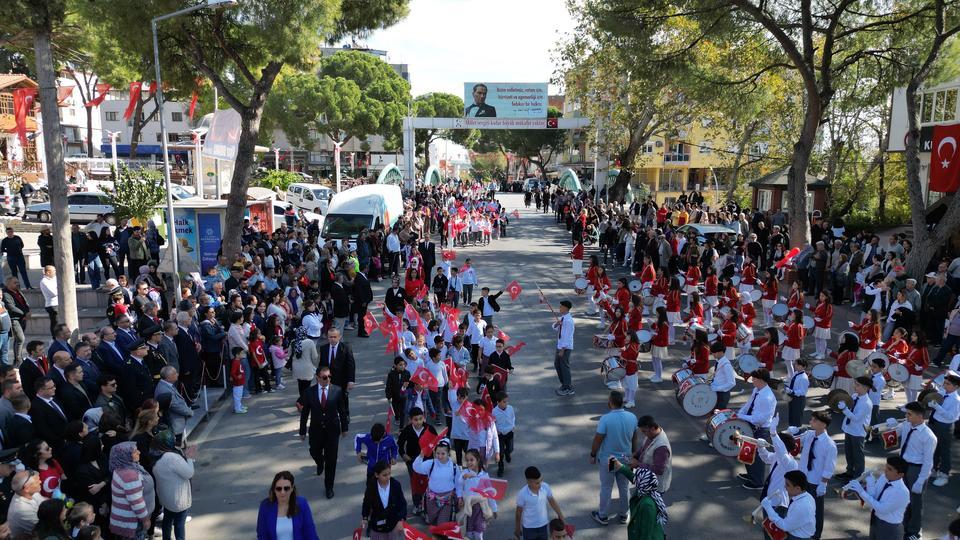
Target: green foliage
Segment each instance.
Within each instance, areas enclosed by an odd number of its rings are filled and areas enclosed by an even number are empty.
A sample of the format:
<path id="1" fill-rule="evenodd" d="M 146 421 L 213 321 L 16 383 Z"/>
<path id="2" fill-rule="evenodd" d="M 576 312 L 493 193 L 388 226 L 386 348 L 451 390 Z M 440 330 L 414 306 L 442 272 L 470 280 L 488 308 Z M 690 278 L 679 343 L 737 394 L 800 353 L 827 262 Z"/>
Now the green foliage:
<path id="1" fill-rule="evenodd" d="M 265 174 L 254 179 L 254 185 L 260 187 L 266 188 L 280 192 L 285 192 L 290 184 L 301 181 L 303 177 L 295 173 L 285 170 L 270 170 Z"/>
<path id="2" fill-rule="evenodd" d="M 505 157 L 502 153 L 496 152 L 489 152 L 475 155 L 472 160 L 472 164 L 475 174 L 485 178 L 498 176 L 507 168 L 507 162 Z"/>
<path id="3" fill-rule="evenodd" d="M 414 116 L 420 117 L 443 118 L 456 118 L 461 116 L 464 106 L 462 98 L 456 95 L 438 92 L 421 95 L 415 98 L 412 103 Z M 428 129 L 415 129 L 416 155 L 424 157 L 424 170 L 429 163 L 429 147 L 431 143 L 439 139 L 448 139 L 467 148 L 472 148 L 480 136 L 480 131 L 471 129 L 463 130 Z"/>
<path id="4" fill-rule="evenodd" d="M 503 153 L 511 152 L 521 157 L 527 158 L 540 169 L 544 178 L 546 177 L 544 168 L 554 155 L 562 151 L 566 143 L 566 134 L 563 130 L 555 129 L 545 129 L 541 130 L 491 130 L 482 133 L 478 146 L 483 151 L 499 150 Z M 562 112 L 554 107 L 549 107 L 547 117 L 552 118 L 562 118 Z"/>
<path id="5" fill-rule="evenodd" d="M 165 200 L 166 195 L 163 176 L 160 171 L 141 169 L 132 170 L 121 164 L 119 174 L 115 175 L 113 192 L 109 194 L 110 203 L 114 208 L 114 213 L 118 219 L 135 219 L 144 222 L 153 214 L 157 206 Z"/>

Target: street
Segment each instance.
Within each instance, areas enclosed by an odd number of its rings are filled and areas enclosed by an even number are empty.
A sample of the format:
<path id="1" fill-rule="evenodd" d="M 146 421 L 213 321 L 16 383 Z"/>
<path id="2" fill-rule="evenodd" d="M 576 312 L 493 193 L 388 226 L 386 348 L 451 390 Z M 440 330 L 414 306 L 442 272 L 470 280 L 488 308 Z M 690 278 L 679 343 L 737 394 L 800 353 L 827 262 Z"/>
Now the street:
<path id="1" fill-rule="evenodd" d="M 523 485 L 523 468 L 538 465 L 579 539 L 626 538 L 626 528 L 614 519 L 605 528 L 591 521 L 590 512 L 596 509 L 599 483 L 596 466 L 587 461 L 598 417 L 606 412 L 608 391 L 598 375 L 602 353 L 591 346 L 591 338 L 598 332 L 596 318 L 584 319 L 585 299 L 574 294 L 569 259 L 569 234 L 554 223 L 553 214 L 536 214 L 523 208 L 522 194 L 500 194 L 499 199 L 510 211 L 520 207 L 521 219 L 512 219 L 507 236 L 485 247 L 457 248 L 457 263 L 471 256 L 481 284 L 497 291 L 515 278 L 524 290 L 516 302 L 501 296 L 502 310 L 494 320 L 512 338 L 510 342 L 526 341 L 526 347 L 512 358 L 516 369 L 509 382 L 510 401 L 517 411 L 517 427 L 513 462 L 506 467 L 509 491 L 485 538 L 502 540 L 512 536 L 516 493 Z M 294 406 L 296 383 L 285 373 L 286 390 L 249 399 L 249 415 L 232 415 L 226 402 L 195 434 L 192 442 L 201 444 L 187 534 L 193 538 L 253 538 L 259 505 L 275 472 L 288 469 L 296 476 L 298 493 L 309 500 L 321 539 L 347 539 L 359 525 L 365 470 L 353 453 L 353 435 L 368 431 L 373 422 L 384 422 L 387 405 L 382 387 L 393 358 L 384 353 L 386 340 L 377 332 L 368 340 L 357 339 L 355 330 L 345 335 L 357 360 L 357 384 L 349 399 L 352 415 L 349 436 L 341 441 L 335 498 L 327 501 L 305 443 L 297 437 L 298 415 Z M 758 493 L 742 489 L 736 475 L 744 469 L 734 458 L 725 458 L 698 440 L 708 418 L 691 418 L 679 407 L 669 375 L 677 369 L 678 360 L 689 353 L 684 345 L 673 346 L 662 383 L 654 385 L 644 380 L 650 373 L 649 353 L 641 356 L 640 388 L 634 414 L 652 414 L 670 436 L 673 452 L 673 485 L 665 497 L 669 514 L 666 536 L 673 538 L 738 535 L 761 539 L 763 531 L 741 519 L 759 504 Z M 573 300 L 577 327 L 572 360 L 576 396 L 560 398 L 553 393 L 558 384 L 553 366 L 555 340 L 549 308 L 539 302 L 538 285 L 555 309 L 563 298 Z M 853 501 L 840 500 L 831 490 L 827 494 L 824 538 L 865 538 L 871 512 Z M 946 488 L 927 486 L 923 538 L 939 538 L 955 515 L 958 491 L 955 477 Z M 741 379 L 730 406 L 736 410 L 749 396 L 749 387 Z M 873 469 L 884 458 L 876 445 L 868 445 L 867 470 Z M 893 406 L 903 404 L 903 392 L 893 404 L 885 401 L 880 416 L 902 418 Z M 392 468 L 410 502 L 409 485 L 404 466 Z M 846 329 L 845 306 L 834 316 L 834 329 Z M 376 300 L 382 300 L 386 281 L 374 286 Z M 841 447 L 837 416 L 830 430 Z M 843 451 L 840 447 L 836 473 L 844 471 Z M 781 428 L 785 428 L 785 402 L 781 401 Z M 411 523 L 425 531 L 421 518 L 413 518 Z M 622 268 L 611 272 L 611 281 L 623 275 Z M 775 375 L 783 376 L 783 366 L 778 358 Z M 819 398 L 810 399 L 810 408 L 819 408 Z M 818 388 L 812 396 L 826 394 Z"/>

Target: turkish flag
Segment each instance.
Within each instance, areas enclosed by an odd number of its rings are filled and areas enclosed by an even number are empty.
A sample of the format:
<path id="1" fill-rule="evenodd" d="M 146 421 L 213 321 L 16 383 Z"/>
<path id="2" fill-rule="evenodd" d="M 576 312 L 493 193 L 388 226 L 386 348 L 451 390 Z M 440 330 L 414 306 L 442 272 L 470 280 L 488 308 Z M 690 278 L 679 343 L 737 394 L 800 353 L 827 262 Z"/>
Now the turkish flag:
<path id="1" fill-rule="evenodd" d="M 425 533 L 413 527 L 407 522 L 403 522 L 403 535 L 404 540 L 431 540 L 431 537 Z"/>
<path id="2" fill-rule="evenodd" d="M 394 332 L 390 332 L 388 340 L 386 347 L 386 352 L 389 354 L 401 354 L 399 339 L 398 335 Z"/>
<path id="3" fill-rule="evenodd" d="M 931 150 L 929 187 L 929 191 L 934 191 L 947 193 L 956 192 L 960 186 L 960 134 L 960 123 L 951 125 L 936 125 L 933 129 L 933 138 Z"/>
<path id="4" fill-rule="evenodd" d="M 371 312 L 367 312 L 363 318 L 363 322 L 365 331 L 368 334 L 372 333 L 374 329 L 378 328 L 378 322 L 375 317 Z"/>
<path id="5" fill-rule="evenodd" d="M 362 527 L 354 530 L 352 538 L 354 540 L 362 540 L 363 534 L 363 529 Z"/>
<path id="6" fill-rule="evenodd" d="M 516 354 L 526 345 L 525 342 L 522 342 L 522 341 L 510 347 L 507 347 L 506 352 L 512 356 Z"/>
<path id="7" fill-rule="evenodd" d="M 500 383 L 501 387 L 505 388 L 506 387 L 509 374 L 509 371 L 501 367 L 494 364 L 487 364 L 495 370 L 492 376 L 492 379 L 496 380 Z"/>
<path id="8" fill-rule="evenodd" d="M 451 249 L 444 249 L 441 251 L 442 259 L 446 261 L 451 261 L 456 259 L 456 254 L 455 250 Z"/>
<path id="9" fill-rule="evenodd" d="M 469 374 L 465 368 L 456 364 L 450 357 L 444 360 L 444 361 L 447 368 L 449 380 L 449 384 L 452 389 L 458 389 L 468 385 Z"/>
<path id="10" fill-rule="evenodd" d="M 194 115 L 196 106 L 198 101 L 199 95 L 195 90 L 191 95 L 191 99 L 188 111 L 188 116 L 190 120 L 193 120 Z"/>
<path id="11" fill-rule="evenodd" d="M 404 314 L 409 320 L 416 320 L 419 315 L 414 306 L 408 303 L 405 303 Z"/>
<path id="12" fill-rule="evenodd" d="M 493 401 L 488 389 L 486 385 L 481 387 L 480 398 L 486 408 L 492 411 L 493 407 Z"/>
<path id="13" fill-rule="evenodd" d="M 790 454 L 795 457 L 800 455 L 802 451 L 802 440 L 798 437 L 795 438 L 794 447 L 790 450 Z"/>
<path id="14" fill-rule="evenodd" d="M 516 300 L 522 292 L 522 288 L 516 280 L 515 280 L 506 286 L 506 291 L 510 294 L 511 300 Z"/>
<path id="15" fill-rule="evenodd" d="M 429 533 L 436 536 L 440 536 L 452 540 L 461 540 L 463 539 L 461 526 L 456 522 L 451 521 L 437 524 L 429 527 Z"/>
<path id="16" fill-rule="evenodd" d="M 134 82 L 131 82 L 129 86 L 129 102 L 123 116 L 125 120 L 129 120 L 135 110 L 136 104 L 139 101 L 142 89 L 142 82 L 138 81 Z"/>
<path id="17" fill-rule="evenodd" d="M 425 431 L 420 437 L 418 442 L 421 450 L 421 453 L 425 459 L 429 458 L 432 454 L 439 441 L 444 438 L 447 432 L 447 428 L 444 429 L 435 435 L 429 431 Z"/>
<path id="18" fill-rule="evenodd" d="M 502 340 L 505 343 L 509 341 L 510 341 L 511 337 L 503 331 L 499 327 L 495 327 L 497 334 L 498 339 Z"/>
<path id="19" fill-rule="evenodd" d="M 151 96 L 155 94 L 157 89 L 157 85 L 156 81 L 151 81 L 149 85 L 149 89 L 148 91 Z"/>
<path id="20" fill-rule="evenodd" d="M 558 119 L 556 118 L 547 118 L 546 121 L 546 127 L 549 129 L 554 129 L 558 128 Z"/>
<path id="21" fill-rule="evenodd" d="M 420 366 L 411 377 L 410 381 L 424 387 L 428 388 L 433 391 L 439 391 L 438 381 L 432 373 L 424 367 Z"/>
<path id="22" fill-rule="evenodd" d="M 884 447 L 886 449 L 890 449 L 896 447 L 898 443 L 898 434 L 895 429 L 881 433 L 881 437 L 883 441 Z"/>
<path id="23" fill-rule="evenodd" d="M 464 420 L 471 429 L 478 432 L 484 430 L 489 425 L 490 419 L 490 415 L 483 406 L 477 405 L 470 401 L 465 401 L 459 408 L 458 413 Z"/>
<path id="24" fill-rule="evenodd" d="M 765 519 L 763 522 L 763 528 L 766 532 L 769 537 L 773 540 L 785 540 L 787 536 L 786 532 L 785 532 L 778 527 L 769 519 Z"/>
<path id="25" fill-rule="evenodd" d="M 111 85 L 104 83 L 98 83 L 96 86 L 96 91 L 98 95 L 92 99 L 84 103 L 84 107 L 89 108 L 100 105 L 104 101 L 108 94 L 110 89 L 111 89 Z"/>
<path id="26" fill-rule="evenodd" d="M 422 301 L 426 296 L 428 292 L 428 289 L 426 285 L 424 285 L 420 287 L 416 293 L 416 298 L 418 301 Z"/>
<path id="27" fill-rule="evenodd" d="M 791 262 L 800 252 L 799 248 L 793 248 L 787 252 L 783 258 L 774 265 L 777 268 L 781 268 L 785 266 Z"/>
<path id="28" fill-rule="evenodd" d="M 573 539 L 576 528 L 573 524 L 567 524 L 566 523 L 564 528 L 567 535 L 570 539 Z"/>
<path id="29" fill-rule="evenodd" d="M 740 450 L 737 457 L 738 461 L 747 465 L 752 465 L 756 458 L 757 445 L 752 442 L 742 440 Z"/>
<path id="30" fill-rule="evenodd" d="M 507 492 L 507 488 L 508 484 L 507 480 L 488 478 L 481 478 L 478 482 L 478 486 L 473 488 L 470 490 L 486 498 L 499 501 L 503 499 Z"/>
<path id="31" fill-rule="evenodd" d="M 20 88 L 13 91 L 13 102 L 15 121 L 15 128 L 22 145 L 26 146 L 27 142 L 26 131 L 26 118 L 34 105 L 37 93 L 37 89 L 33 88 Z"/>
<path id="32" fill-rule="evenodd" d="M 386 419 L 386 424 L 385 429 L 387 434 L 391 433 L 391 428 L 394 418 L 394 413 L 392 405 L 388 405 Z"/>

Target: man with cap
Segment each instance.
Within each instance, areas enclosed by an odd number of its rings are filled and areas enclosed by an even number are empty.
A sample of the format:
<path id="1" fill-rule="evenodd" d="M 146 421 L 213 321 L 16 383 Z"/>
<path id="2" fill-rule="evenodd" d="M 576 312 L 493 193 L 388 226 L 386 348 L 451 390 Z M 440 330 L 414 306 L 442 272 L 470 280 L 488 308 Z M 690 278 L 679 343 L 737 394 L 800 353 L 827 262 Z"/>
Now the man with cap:
<path id="1" fill-rule="evenodd" d="M 160 348 L 160 344 L 164 338 L 162 328 L 158 325 L 154 325 L 141 332 L 142 339 L 146 341 L 148 348 L 147 354 L 145 358 L 145 363 L 151 374 L 155 385 L 161 379 L 160 372 L 168 363 Z"/>
<path id="2" fill-rule="evenodd" d="M 923 492 L 925 485 L 933 470 L 933 461 L 937 443 L 936 436 L 924 422 L 924 405 L 915 401 L 905 404 L 906 420 L 898 426 L 893 418 L 887 420 L 888 429 L 896 429 L 900 443 L 899 455 L 907 462 L 907 469 L 904 481 L 910 492 L 910 502 L 904 517 L 904 540 L 917 540 L 921 539 L 923 499 Z"/>
<path id="3" fill-rule="evenodd" d="M 812 538 L 818 540 L 822 532 L 824 511 L 824 498 L 828 484 L 833 475 L 836 464 L 837 451 L 836 444 L 827 432 L 827 428 L 831 422 L 831 417 L 828 411 L 814 411 L 811 416 L 810 425 L 811 429 L 801 432 L 799 427 L 793 426 L 788 427 L 787 432 L 796 437 L 799 433 L 802 449 L 799 459 L 800 472 L 803 472 L 807 481 L 807 492 L 814 497 L 815 505 L 815 532 Z"/>
<path id="4" fill-rule="evenodd" d="M 574 340 L 574 321 L 570 311 L 573 304 L 567 300 L 562 300 L 559 307 L 560 317 L 551 327 L 557 331 L 557 343 L 555 357 L 555 367 L 561 386 L 556 391 L 557 396 L 569 396 L 575 393 L 572 384 L 572 377 L 570 367 L 570 357 L 572 352 Z"/>
<path id="5" fill-rule="evenodd" d="M 753 427 L 755 439 L 770 440 L 770 430 L 776 410 L 777 400 L 769 386 L 770 374 L 766 368 L 759 368 L 750 373 L 750 380 L 754 387 L 750 399 L 740 409 L 737 414 L 738 418 L 747 422 Z M 746 474 L 738 475 L 744 482 L 743 486 L 748 489 L 755 490 L 762 490 L 764 482 L 763 475 L 765 466 L 761 460 L 755 460 L 752 464 L 746 466 Z"/>
<path id="6" fill-rule="evenodd" d="M 867 376 L 860 376 L 855 379 L 853 401 L 852 406 L 848 407 L 844 401 L 840 401 L 837 406 L 845 418 L 841 428 L 844 433 L 844 447 L 847 466 L 846 471 L 837 476 L 842 480 L 858 479 L 865 469 L 864 454 L 864 441 L 871 416 L 873 404 L 868 396 L 868 392 L 873 389 L 873 383 L 871 378 Z"/>
<path id="7" fill-rule="evenodd" d="M 8 449 L 0 450 L 0 523 L 6 523 L 8 511 L 14 495 L 12 487 L 12 482 L 16 469 L 17 456 L 19 448 Z"/>
<path id="8" fill-rule="evenodd" d="M 148 353 L 148 344 L 140 338 L 131 346 L 127 361 L 122 372 L 120 382 L 120 393 L 132 416 L 146 399 L 153 397 L 154 393 L 153 377 L 146 363 L 145 359 Z"/>
<path id="9" fill-rule="evenodd" d="M 865 504 L 871 508 L 869 536 L 870 540 L 900 540 L 904 538 L 904 532 L 903 519 L 910 500 L 910 491 L 903 481 L 908 465 L 900 456 L 892 456 L 887 458 L 884 474 L 878 478 L 868 474 L 866 481 L 866 488 L 855 479 L 851 480 L 843 489 L 855 492 Z"/>

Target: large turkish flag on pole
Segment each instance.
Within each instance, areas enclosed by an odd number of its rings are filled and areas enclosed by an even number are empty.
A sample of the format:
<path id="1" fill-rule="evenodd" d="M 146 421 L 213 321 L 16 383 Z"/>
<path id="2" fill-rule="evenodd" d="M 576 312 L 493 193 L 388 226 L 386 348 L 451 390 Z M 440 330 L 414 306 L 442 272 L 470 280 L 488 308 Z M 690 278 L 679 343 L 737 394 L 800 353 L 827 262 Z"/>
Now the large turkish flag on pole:
<path id="1" fill-rule="evenodd" d="M 929 190 L 947 193 L 956 192 L 960 186 L 960 123 L 951 125 L 940 125 L 934 126 L 931 154 Z"/>

